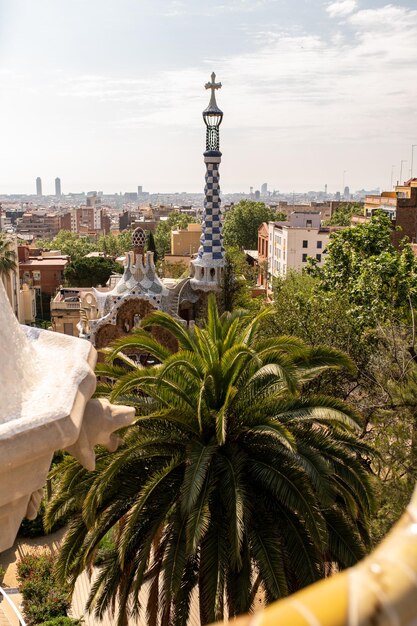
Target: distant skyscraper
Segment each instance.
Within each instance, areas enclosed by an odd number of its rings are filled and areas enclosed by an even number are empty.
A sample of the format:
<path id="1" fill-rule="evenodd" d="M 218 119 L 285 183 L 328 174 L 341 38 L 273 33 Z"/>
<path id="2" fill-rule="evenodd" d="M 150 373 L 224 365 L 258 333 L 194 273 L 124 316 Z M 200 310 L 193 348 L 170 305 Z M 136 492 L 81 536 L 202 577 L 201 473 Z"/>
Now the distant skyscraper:
<path id="1" fill-rule="evenodd" d="M 62 193 L 61 192 L 61 180 L 58 176 L 55 180 L 55 196 L 57 197 L 61 197 Z"/>
<path id="2" fill-rule="evenodd" d="M 255 193 L 255 199 L 258 200 L 260 199 L 260 195 L 261 195 L 259 190 L 256 190 Z"/>
<path id="3" fill-rule="evenodd" d="M 263 183 L 261 186 L 261 195 L 266 195 L 268 191 L 268 185 L 267 183 Z"/>
<path id="4" fill-rule="evenodd" d="M 350 191 L 349 186 L 345 186 L 344 191 L 344 198 L 345 200 L 349 200 L 350 198 Z"/>
<path id="5" fill-rule="evenodd" d="M 138 195 L 141 195 L 143 191 L 143 186 L 138 186 Z"/>
<path id="6" fill-rule="evenodd" d="M 325 194 L 327 197 L 328 190 L 328 186 L 329 185 L 325 184 Z"/>
<path id="7" fill-rule="evenodd" d="M 42 196 L 42 182 L 40 177 L 37 177 L 36 180 L 36 193 L 38 196 Z"/>

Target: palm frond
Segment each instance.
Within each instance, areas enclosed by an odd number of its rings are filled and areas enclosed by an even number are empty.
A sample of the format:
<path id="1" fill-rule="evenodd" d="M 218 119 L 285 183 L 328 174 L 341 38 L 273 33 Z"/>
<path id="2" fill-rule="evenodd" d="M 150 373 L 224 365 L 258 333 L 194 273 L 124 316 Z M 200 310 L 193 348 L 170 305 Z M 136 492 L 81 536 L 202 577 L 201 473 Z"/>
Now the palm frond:
<path id="1" fill-rule="evenodd" d="M 178 342 L 180 348 L 185 350 L 194 351 L 196 347 L 192 334 L 179 322 L 166 313 L 161 311 L 153 311 L 141 321 L 141 327 L 144 329 L 155 326 L 167 330 Z"/>
<path id="2" fill-rule="evenodd" d="M 217 449 L 217 445 L 204 445 L 198 441 L 193 441 L 187 447 L 186 453 L 187 461 L 181 493 L 181 511 L 184 516 L 188 516 L 194 507 L 200 495 L 208 473 L 213 456 Z"/>
<path id="3" fill-rule="evenodd" d="M 147 352 L 162 362 L 170 356 L 172 352 L 157 340 L 153 338 L 151 334 L 140 328 L 139 328 L 132 331 L 132 333 L 114 341 L 110 348 L 106 349 L 105 353 L 107 362 L 111 362 L 123 352 L 126 350 L 137 350 L 143 352 Z"/>

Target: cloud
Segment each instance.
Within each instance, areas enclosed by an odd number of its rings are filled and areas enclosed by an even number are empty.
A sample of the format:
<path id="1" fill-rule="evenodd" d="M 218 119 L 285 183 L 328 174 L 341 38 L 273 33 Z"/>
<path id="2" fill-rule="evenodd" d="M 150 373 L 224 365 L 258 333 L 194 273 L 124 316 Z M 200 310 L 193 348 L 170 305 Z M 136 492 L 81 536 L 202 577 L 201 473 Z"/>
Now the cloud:
<path id="1" fill-rule="evenodd" d="M 185 15 L 191 15 L 203 17 L 209 17 L 231 13 L 253 13 L 266 5 L 275 3 L 278 0 L 224 0 L 223 2 L 219 0 L 207 3 L 203 2 L 199 3 L 194 0 L 171 0 L 167 3 L 164 2 L 160 7 L 158 4 L 154 5 L 154 11 L 162 17 L 170 18 Z"/>
<path id="2" fill-rule="evenodd" d="M 331 33 L 327 36 L 304 33 L 280 32 L 271 28 L 270 36 L 260 42 L 254 33 L 255 48 L 249 53 L 221 58 L 206 58 L 202 66 L 162 72 L 146 78 L 122 78 L 103 76 L 83 76 L 62 80 L 59 91 L 61 97 L 95 101 L 108 112 L 109 124 L 116 128 L 141 127 L 195 127 L 202 122 L 198 113 L 205 105 L 203 86 L 214 68 L 224 87 L 218 96 L 230 128 L 276 129 L 280 137 L 293 137 L 295 141 L 325 139 L 354 141 L 378 136 L 398 137 L 398 133 L 407 133 L 414 122 L 412 103 L 417 101 L 414 60 L 417 56 L 417 11 L 398 6 L 387 5 L 378 9 L 359 10 L 346 18 L 346 25 L 355 32 Z M 402 85 L 402 90 L 392 89 L 392 85 Z"/>
<path id="3" fill-rule="evenodd" d="M 344 17 L 352 13 L 356 9 L 357 5 L 357 0 L 337 0 L 333 2 L 326 7 L 326 10 L 330 17 L 335 18 Z"/>
<path id="4" fill-rule="evenodd" d="M 357 9 L 346 15 L 335 30 L 329 7 L 346 3 L 338 2 L 326 7 L 330 29 L 321 32 L 304 30 L 300 27 L 284 30 L 274 23 L 259 25 L 249 23 L 245 36 L 249 52 L 219 56 L 214 45 L 210 57 L 190 63 L 187 67 L 127 75 L 115 73 L 72 75 L 65 73 L 58 75 L 13 76 L 5 71 L 1 75 L 3 93 L 19 94 L 19 98 L 3 99 L 3 107 L 10 107 L 10 116 L 20 105 L 23 130 L 30 137 L 34 129 L 43 128 L 31 114 L 33 107 L 39 102 L 39 115 L 44 117 L 44 127 L 51 126 L 51 118 L 56 120 L 54 128 L 70 129 L 74 136 L 87 135 L 95 141 L 100 137 L 114 147 L 122 145 L 131 159 L 129 146 L 136 140 L 147 154 L 155 144 L 160 154 L 171 154 L 174 146 L 188 159 L 184 146 L 191 137 L 199 137 L 203 134 L 201 112 L 209 101 L 204 86 L 213 70 L 223 85 L 217 100 L 225 113 L 222 140 L 234 145 L 236 169 L 254 161 L 254 168 L 263 168 L 262 178 L 266 180 L 267 167 L 287 168 L 286 177 L 297 176 L 300 183 L 323 163 L 316 177 L 351 150 L 353 164 L 334 165 L 341 170 L 358 168 L 360 178 L 387 160 L 390 176 L 393 146 L 416 144 L 415 107 L 417 100 L 417 82 L 415 78 L 415 60 L 417 56 L 417 11 L 398 4 L 388 4 L 382 7 Z M 41 95 L 32 100 L 21 96 L 35 85 Z M 301 177 L 299 168 L 287 165 L 304 159 L 305 169 Z M 314 150 L 311 163 L 306 163 L 305 155 Z M 247 177 L 256 176 L 248 167 Z M 44 140 L 39 129 L 39 142 Z"/>

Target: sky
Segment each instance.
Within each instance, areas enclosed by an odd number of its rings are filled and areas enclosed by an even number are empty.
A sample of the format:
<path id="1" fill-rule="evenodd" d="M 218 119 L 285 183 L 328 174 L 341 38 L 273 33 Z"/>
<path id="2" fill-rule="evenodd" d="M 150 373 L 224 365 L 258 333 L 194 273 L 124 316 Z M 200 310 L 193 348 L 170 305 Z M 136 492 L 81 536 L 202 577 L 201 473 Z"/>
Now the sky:
<path id="1" fill-rule="evenodd" d="M 201 114 L 210 97 L 204 86 L 213 70 L 223 85 L 216 98 L 225 115 L 221 128 L 221 185 L 224 192 L 247 192 L 267 181 L 269 189 L 284 192 L 324 189 L 326 183 L 330 193 L 341 189 L 344 181 L 352 190 L 379 187 L 386 189 L 400 177 L 401 163 L 403 180 L 410 176 L 413 144 L 417 144 L 417 6 L 415 0 L 388 3 L 375 0 L 0 0 L 0 193 L 35 193 L 35 177 L 42 177 L 44 193 L 53 193 L 55 176 L 61 177 L 63 193 L 103 189 L 104 193 L 136 191 L 138 185 L 151 192 L 202 191 L 204 186 L 204 150 L 205 132 Z M 417 145 L 413 172 L 417 177 Z"/>

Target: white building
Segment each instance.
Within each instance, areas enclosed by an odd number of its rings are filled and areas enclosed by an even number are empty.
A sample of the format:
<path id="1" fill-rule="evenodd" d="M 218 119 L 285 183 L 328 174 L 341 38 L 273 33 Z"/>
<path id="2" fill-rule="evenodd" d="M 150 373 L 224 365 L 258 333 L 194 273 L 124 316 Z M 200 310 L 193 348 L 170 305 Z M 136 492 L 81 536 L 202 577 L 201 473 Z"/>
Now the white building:
<path id="1" fill-rule="evenodd" d="M 284 277 L 289 270 L 301 271 L 306 264 L 308 257 L 315 258 L 321 266 L 325 259 L 325 251 L 329 241 L 330 229 L 321 227 L 321 212 L 294 212 L 290 214 L 287 222 L 268 222 L 268 273 L 270 277 Z"/>

